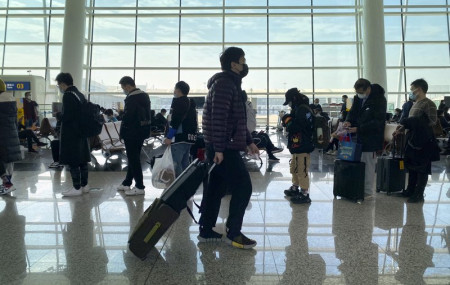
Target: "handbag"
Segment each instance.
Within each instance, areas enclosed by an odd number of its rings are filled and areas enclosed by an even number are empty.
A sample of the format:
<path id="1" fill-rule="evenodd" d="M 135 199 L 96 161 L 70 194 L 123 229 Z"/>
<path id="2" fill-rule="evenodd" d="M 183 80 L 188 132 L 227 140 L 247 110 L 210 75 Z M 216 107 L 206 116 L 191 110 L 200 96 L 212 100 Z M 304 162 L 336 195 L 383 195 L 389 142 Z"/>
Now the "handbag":
<path id="1" fill-rule="evenodd" d="M 358 143 L 352 141 L 351 134 L 348 134 L 344 136 L 340 144 L 338 151 L 337 159 L 349 161 L 358 162 L 361 160 L 362 149 L 362 145 Z"/>
<path id="2" fill-rule="evenodd" d="M 169 187 L 171 183 L 175 180 L 175 173 L 173 160 L 170 145 L 165 151 L 161 158 L 156 158 L 154 165 L 152 169 L 152 185 L 156 188 L 161 189 L 165 189 Z"/>

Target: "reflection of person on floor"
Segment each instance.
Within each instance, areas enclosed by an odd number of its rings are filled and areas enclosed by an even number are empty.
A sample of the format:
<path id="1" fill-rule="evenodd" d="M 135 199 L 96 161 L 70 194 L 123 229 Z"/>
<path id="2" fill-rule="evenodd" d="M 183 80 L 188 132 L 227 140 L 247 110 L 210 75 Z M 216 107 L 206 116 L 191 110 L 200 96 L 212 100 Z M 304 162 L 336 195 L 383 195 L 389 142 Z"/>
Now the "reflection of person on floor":
<path id="1" fill-rule="evenodd" d="M 89 198 L 79 197 L 71 199 L 72 220 L 63 231 L 63 241 L 67 263 L 66 275 L 73 284 L 95 284 L 103 280 L 107 274 L 107 268 L 108 258 L 106 254 L 106 250 L 102 247 L 93 245 L 96 241 L 94 234 L 94 223 L 91 217 L 91 211 L 93 204 Z"/>
<path id="2" fill-rule="evenodd" d="M 198 247 L 200 251 L 200 259 L 203 265 L 204 275 L 199 277 L 200 284 L 231 284 L 235 285 L 246 284 L 256 272 L 255 263 L 255 259 L 256 251 L 252 249 L 244 251 L 240 250 L 233 250 L 233 248 L 228 247 L 211 243 L 199 243 Z"/>
<path id="3" fill-rule="evenodd" d="M 173 226 L 168 241 L 168 246 L 165 251 L 165 259 L 169 267 L 168 275 L 169 273 L 173 279 L 174 283 L 182 281 L 186 284 L 196 284 L 197 282 L 196 276 L 197 272 L 197 248 L 195 243 L 190 237 L 189 231 L 193 220 L 187 211 L 183 211 L 179 218 Z M 188 200 L 187 205 L 191 210 L 193 208 L 193 204 L 192 200 Z"/>
<path id="4" fill-rule="evenodd" d="M 336 257 L 342 261 L 338 268 L 344 277 L 347 284 L 378 284 L 378 246 L 372 242 L 372 238 L 374 215 L 374 204 L 366 204 L 363 206 L 343 200 L 334 199 L 333 204 L 333 224 L 332 229 L 335 236 L 335 249 Z"/>
<path id="5" fill-rule="evenodd" d="M 6 204 L 2 212 L 0 212 L 0 231 L 1 235 L 0 250 L 0 262 L 3 266 L 0 272 L 0 284 L 22 284 L 22 280 L 26 277 L 26 270 L 27 264 L 26 260 L 25 237 L 25 216 L 19 215 L 16 205 L 15 198 L 5 197 L 3 200 Z"/>
<path id="6" fill-rule="evenodd" d="M 426 284 L 423 278 L 425 270 L 429 267 L 435 267 L 432 261 L 434 250 L 431 246 L 426 244 L 428 234 L 425 230 L 425 221 L 423 211 L 423 204 L 413 205 L 407 202 L 407 213 L 406 222 L 403 228 L 399 246 L 398 263 L 399 269 L 395 275 L 395 279 L 405 284 Z"/>
<path id="7" fill-rule="evenodd" d="M 286 247 L 286 268 L 281 280 L 280 284 L 321 284 L 324 282 L 326 275 L 326 267 L 324 259 L 318 254 L 309 254 L 307 235 L 308 227 L 308 206 L 304 207 L 292 207 L 292 217 L 289 226 L 289 233 L 291 244 Z"/>

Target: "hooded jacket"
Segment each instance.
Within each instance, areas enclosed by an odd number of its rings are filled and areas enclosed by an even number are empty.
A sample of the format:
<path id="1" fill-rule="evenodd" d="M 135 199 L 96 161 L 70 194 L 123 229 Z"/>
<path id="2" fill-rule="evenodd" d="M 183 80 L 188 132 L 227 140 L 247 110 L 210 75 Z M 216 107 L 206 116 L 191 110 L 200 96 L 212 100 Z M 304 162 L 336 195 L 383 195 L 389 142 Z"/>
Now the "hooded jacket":
<path id="1" fill-rule="evenodd" d="M 175 136 L 175 143 L 184 142 L 195 143 L 197 134 L 197 115 L 195 102 L 186 96 L 184 96 L 177 98 L 173 98 L 171 106 L 171 118 L 169 131 L 167 135 L 167 138 L 171 139 Z"/>
<path id="2" fill-rule="evenodd" d="M 242 91 L 241 86 L 241 76 L 231 71 L 224 71 L 214 75 L 209 80 L 207 86 L 209 90 L 204 107 L 203 116 L 203 131 L 206 144 L 212 144 L 215 152 L 224 152 L 226 149 L 242 151 L 246 149 L 246 146 L 252 144 L 252 139 L 247 127 L 247 123 L 245 103 L 245 96 Z"/>
<path id="3" fill-rule="evenodd" d="M 126 96 L 125 102 L 124 113 L 122 118 L 122 122 L 120 132 L 120 137 L 124 139 L 144 139 L 150 137 L 151 110 L 151 105 L 149 95 L 143 91 L 139 89 L 135 89 Z"/>
<path id="4" fill-rule="evenodd" d="M 371 92 L 365 102 L 357 96 L 354 97 L 353 104 L 347 116 L 347 121 L 350 122 L 352 127 L 357 127 L 357 139 L 358 143 L 362 144 L 362 152 L 374 152 L 383 149 L 385 121 L 387 102 L 385 97 L 383 88 L 377 84 L 371 84 Z"/>
<path id="5" fill-rule="evenodd" d="M 18 161 L 22 159 L 22 155 L 20 149 L 20 145 L 18 136 L 17 117 L 17 109 L 16 102 L 13 97 L 6 93 L 1 93 L 0 96 L 0 163 L 8 163 Z"/>

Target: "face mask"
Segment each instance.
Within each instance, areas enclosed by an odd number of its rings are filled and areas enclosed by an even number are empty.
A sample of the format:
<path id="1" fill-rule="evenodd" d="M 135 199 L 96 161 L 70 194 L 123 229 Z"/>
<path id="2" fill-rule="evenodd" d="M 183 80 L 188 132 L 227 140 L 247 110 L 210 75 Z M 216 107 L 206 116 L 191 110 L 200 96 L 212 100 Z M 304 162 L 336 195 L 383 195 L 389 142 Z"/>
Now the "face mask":
<path id="1" fill-rule="evenodd" d="M 361 99 L 365 99 L 366 95 L 362 93 L 357 93 L 358 98 Z"/>
<path id="2" fill-rule="evenodd" d="M 128 96 L 128 92 L 125 90 L 123 90 L 123 94 Z"/>
<path id="3" fill-rule="evenodd" d="M 64 90 L 60 87 L 57 88 L 59 89 L 60 93 L 64 93 Z"/>
<path id="4" fill-rule="evenodd" d="M 242 78 L 246 77 L 249 71 L 248 65 L 247 64 L 243 64 L 243 69 L 240 73 L 241 78 Z"/>
<path id="5" fill-rule="evenodd" d="M 409 95 L 409 99 L 414 100 L 412 101 L 416 101 L 417 97 L 417 95 L 416 95 L 412 92 L 410 92 Z"/>
<path id="6" fill-rule="evenodd" d="M 345 103 L 346 103 L 346 99 L 342 99 L 342 102 Z"/>

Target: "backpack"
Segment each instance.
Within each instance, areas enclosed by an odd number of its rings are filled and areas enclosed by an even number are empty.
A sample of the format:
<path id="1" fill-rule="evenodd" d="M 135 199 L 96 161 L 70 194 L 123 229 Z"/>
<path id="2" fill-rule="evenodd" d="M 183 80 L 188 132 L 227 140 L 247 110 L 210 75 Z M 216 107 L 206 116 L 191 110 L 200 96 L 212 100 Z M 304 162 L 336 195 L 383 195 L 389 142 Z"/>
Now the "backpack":
<path id="1" fill-rule="evenodd" d="M 70 92 L 74 94 L 81 104 L 80 109 L 80 116 L 79 120 L 80 126 L 79 132 L 81 137 L 86 138 L 97 136 L 101 133 L 104 121 L 104 118 L 100 111 L 100 106 L 86 100 L 82 101 L 80 97 L 74 92 Z"/>
<path id="2" fill-rule="evenodd" d="M 319 149 L 323 149 L 327 147 L 329 143 L 330 139 L 330 130 L 329 128 L 327 119 L 323 116 L 317 115 L 314 119 L 314 123 L 313 142 L 315 147 Z"/>

